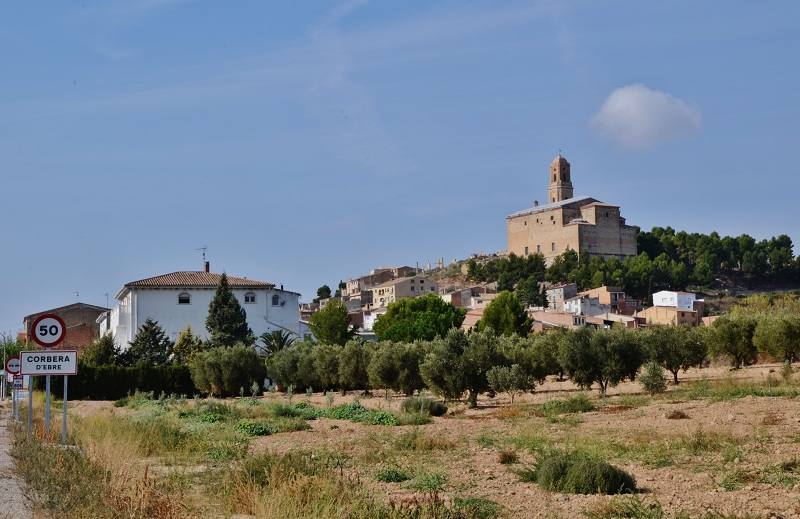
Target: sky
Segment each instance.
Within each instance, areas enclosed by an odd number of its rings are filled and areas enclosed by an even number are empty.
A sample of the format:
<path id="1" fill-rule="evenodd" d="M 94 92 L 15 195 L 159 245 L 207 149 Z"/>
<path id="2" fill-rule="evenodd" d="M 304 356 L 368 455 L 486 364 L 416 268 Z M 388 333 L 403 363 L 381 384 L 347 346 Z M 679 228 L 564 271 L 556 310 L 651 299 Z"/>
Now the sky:
<path id="1" fill-rule="evenodd" d="M 575 193 L 620 205 L 629 225 L 769 238 L 784 233 L 800 241 L 797 152 L 800 147 L 800 2 L 480 1 L 293 1 L 107 0 L 75 2 L 20 2 L 0 4 L 0 248 L 0 332 L 17 332 L 27 314 L 79 301 L 105 306 L 126 282 L 170 272 L 202 269 L 201 247 L 206 246 L 213 271 L 271 281 L 312 299 L 318 286 L 364 274 L 377 266 L 426 264 L 505 248 L 505 216 L 546 198 L 548 164 L 559 151 L 571 162 Z"/>

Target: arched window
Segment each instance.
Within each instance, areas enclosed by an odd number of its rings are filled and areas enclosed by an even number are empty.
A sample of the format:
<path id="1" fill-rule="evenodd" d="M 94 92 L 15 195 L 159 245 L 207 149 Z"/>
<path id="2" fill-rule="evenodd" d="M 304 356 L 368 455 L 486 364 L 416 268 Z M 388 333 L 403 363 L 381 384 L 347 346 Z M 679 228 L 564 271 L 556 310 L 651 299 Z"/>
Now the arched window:
<path id="1" fill-rule="evenodd" d="M 249 292 L 245 294 L 244 299 L 245 303 L 249 304 L 256 303 L 256 294 L 252 292 Z"/>
<path id="2" fill-rule="evenodd" d="M 274 306 L 278 306 L 280 303 L 279 296 L 278 294 L 274 294 L 272 297 L 272 305 Z"/>
<path id="3" fill-rule="evenodd" d="M 185 293 L 180 293 L 178 296 L 178 304 L 186 304 L 186 305 L 190 304 L 191 300 L 190 294 L 183 292 Z"/>

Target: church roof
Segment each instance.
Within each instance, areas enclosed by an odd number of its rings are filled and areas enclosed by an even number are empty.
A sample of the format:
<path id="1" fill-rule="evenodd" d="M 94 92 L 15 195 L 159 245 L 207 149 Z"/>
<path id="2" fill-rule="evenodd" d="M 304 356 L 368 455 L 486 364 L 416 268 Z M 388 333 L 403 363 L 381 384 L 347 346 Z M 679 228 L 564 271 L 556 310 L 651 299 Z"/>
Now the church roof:
<path id="1" fill-rule="evenodd" d="M 507 217 L 507 219 L 555 209 L 570 205 L 577 204 L 581 206 L 588 205 L 594 203 L 599 203 L 599 201 L 589 196 L 577 196 L 566 199 L 556 202 L 540 205 L 513 213 Z"/>

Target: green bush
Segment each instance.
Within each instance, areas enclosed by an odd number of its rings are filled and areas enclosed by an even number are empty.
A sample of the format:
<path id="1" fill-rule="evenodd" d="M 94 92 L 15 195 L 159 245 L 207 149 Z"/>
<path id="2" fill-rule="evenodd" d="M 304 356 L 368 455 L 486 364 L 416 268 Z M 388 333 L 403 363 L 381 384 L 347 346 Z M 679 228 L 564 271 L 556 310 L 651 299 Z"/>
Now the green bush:
<path id="1" fill-rule="evenodd" d="M 235 426 L 236 431 L 249 436 L 264 436 L 273 434 L 276 432 L 274 428 L 270 423 L 261 420 L 243 419 L 237 422 Z"/>
<path id="2" fill-rule="evenodd" d="M 646 363 L 640 376 L 639 377 L 639 381 L 642 385 L 643 389 L 652 395 L 665 392 L 666 390 L 666 378 L 663 373 L 663 367 L 656 361 L 651 361 Z"/>
<path id="3" fill-rule="evenodd" d="M 382 482 L 395 483 L 406 481 L 412 478 L 409 474 L 398 467 L 394 466 L 387 466 L 389 467 L 384 467 L 378 470 L 376 474 L 375 479 Z"/>
<path id="4" fill-rule="evenodd" d="M 539 486 L 547 490 L 564 493 L 587 494 L 611 494 L 630 493 L 636 491 L 636 483 L 634 478 L 626 472 L 604 461 L 576 452 L 571 453 L 555 452 L 546 456 L 538 462 L 534 470 L 523 475 L 524 480 L 532 477 Z"/>
<path id="5" fill-rule="evenodd" d="M 358 402 L 350 403 L 337 406 L 319 411 L 319 416 L 332 419 L 346 420 L 373 425 L 389 425 L 393 426 L 399 424 L 398 419 L 392 413 L 385 411 L 376 411 L 370 410 L 364 407 Z"/>
<path id="6" fill-rule="evenodd" d="M 496 502 L 482 498 L 461 498 L 457 497 L 453 499 L 453 510 L 458 513 L 457 517 L 464 517 L 472 519 L 492 519 L 498 516 L 500 507 Z"/>
<path id="7" fill-rule="evenodd" d="M 447 413 L 448 407 L 440 401 L 424 397 L 409 397 L 402 402 L 401 409 L 403 412 L 411 414 L 416 413 L 427 414 L 431 416 L 442 416 Z"/>
<path id="8" fill-rule="evenodd" d="M 240 388 L 249 387 L 255 382 L 261 382 L 265 376 L 265 371 L 263 363 L 253 348 L 243 345 L 239 345 L 232 347 L 218 347 L 194 355 L 190 362 L 191 377 L 194 383 L 199 390 L 212 395 L 221 396 L 234 396 L 240 394 Z"/>
<path id="9" fill-rule="evenodd" d="M 592 412 L 596 407 L 589 398 L 584 394 L 580 394 L 561 400 L 552 400 L 544 403 L 538 406 L 538 410 L 544 414 L 549 415 L 572 413 Z"/>

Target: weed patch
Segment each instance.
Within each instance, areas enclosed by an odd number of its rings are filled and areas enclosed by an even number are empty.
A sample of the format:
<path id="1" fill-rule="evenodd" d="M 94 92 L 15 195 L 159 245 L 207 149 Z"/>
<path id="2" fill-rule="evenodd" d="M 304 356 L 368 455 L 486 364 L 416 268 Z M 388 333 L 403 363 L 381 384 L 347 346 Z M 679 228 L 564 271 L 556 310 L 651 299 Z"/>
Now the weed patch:
<path id="1" fill-rule="evenodd" d="M 397 483 L 409 480 L 411 477 L 407 472 L 395 466 L 390 466 L 379 469 L 374 478 L 378 481 L 389 483 Z"/>

